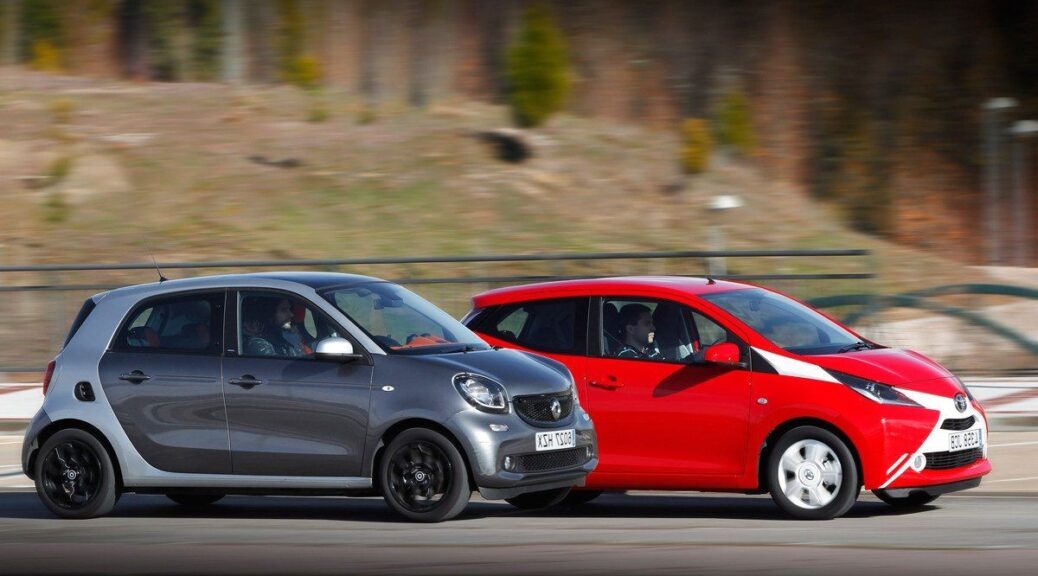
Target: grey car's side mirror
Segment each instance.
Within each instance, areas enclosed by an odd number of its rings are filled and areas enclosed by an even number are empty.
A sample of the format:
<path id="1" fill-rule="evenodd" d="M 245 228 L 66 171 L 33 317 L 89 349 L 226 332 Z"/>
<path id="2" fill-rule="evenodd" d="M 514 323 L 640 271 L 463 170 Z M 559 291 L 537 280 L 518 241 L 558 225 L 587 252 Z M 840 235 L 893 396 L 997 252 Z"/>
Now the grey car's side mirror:
<path id="1" fill-rule="evenodd" d="M 335 337 L 330 337 L 319 341 L 315 347 L 315 358 L 325 360 L 336 360 L 344 362 L 350 362 L 363 358 L 361 354 L 356 353 L 351 342 L 343 338 Z"/>

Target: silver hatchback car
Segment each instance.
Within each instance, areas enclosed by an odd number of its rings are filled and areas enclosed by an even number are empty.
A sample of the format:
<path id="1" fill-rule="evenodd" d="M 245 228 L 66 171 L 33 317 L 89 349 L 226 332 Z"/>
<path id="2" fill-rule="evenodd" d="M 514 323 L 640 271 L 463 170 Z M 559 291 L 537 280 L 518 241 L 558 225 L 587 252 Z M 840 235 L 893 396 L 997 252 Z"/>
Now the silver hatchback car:
<path id="1" fill-rule="evenodd" d="M 183 505 L 207 505 L 231 493 L 382 495 L 393 510 L 414 521 L 441 521 L 461 513 L 475 488 L 487 499 L 504 499 L 522 508 L 551 505 L 566 496 L 597 464 L 596 439 L 590 419 L 578 402 L 571 374 L 562 364 L 532 354 L 491 348 L 456 320 L 403 287 L 370 277 L 329 273 L 271 273 L 206 277 L 127 287 L 95 295 L 85 302 L 60 353 L 48 367 L 44 384 L 45 402 L 26 432 L 21 464 L 47 507 L 60 517 L 85 518 L 109 513 L 122 492 L 160 493 Z"/>

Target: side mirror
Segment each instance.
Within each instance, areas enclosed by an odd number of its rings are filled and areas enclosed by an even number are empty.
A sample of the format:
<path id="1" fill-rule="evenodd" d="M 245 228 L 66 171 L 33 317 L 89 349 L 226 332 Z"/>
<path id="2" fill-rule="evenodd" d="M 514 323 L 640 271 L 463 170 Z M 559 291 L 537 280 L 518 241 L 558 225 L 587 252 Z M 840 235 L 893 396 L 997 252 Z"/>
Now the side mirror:
<path id="1" fill-rule="evenodd" d="M 740 360 L 740 351 L 737 344 L 730 342 L 722 342 L 703 349 L 693 355 L 692 363 L 699 365 L 711 364 L 731 367 L 736 368 L 744 368 L 745 366 Z"/>
<path id="2" fill-rule="evenodd" d="M 355 353 L 352 343 L 348 340 L 337 337 L 330 337 L 319 341 L 315 347 L 315 358 L 325 360 L 335 360 L 343 362 L 350 362 L 363 358 L 361 354 Z"/>

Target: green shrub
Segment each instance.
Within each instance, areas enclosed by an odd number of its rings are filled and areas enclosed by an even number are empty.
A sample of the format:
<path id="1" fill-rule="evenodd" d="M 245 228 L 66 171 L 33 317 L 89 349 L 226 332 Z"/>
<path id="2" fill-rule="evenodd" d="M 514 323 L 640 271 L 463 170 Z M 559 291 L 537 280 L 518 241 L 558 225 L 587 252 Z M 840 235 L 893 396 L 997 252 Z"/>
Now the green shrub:
<path id="1" fill-rule="evenodd" d="M 319 88 L 322 76 L 319 65 L 316 59 L 310 56 L 302 56 L 292 61 L 288 67 L 284 70 L 283 79 L 288 83 L 306 89 L 313 90 Z"/>
<path id="2" fill-rule="evenodd" d="M 313 123 L 319 123 L 327 121 L 331 115 L 327 108 L 321 105 L 314 105 L 308 110 L 307 117 L 307 121 Z"/>
<path id="3" fill-rule="evenodd" d="M 50 71 L 61 70 L 61 51 L 64 46 L 65 32 L 62 24 L 61 13 L 62 4 L 60 0 L 23 0 L 20 16 L 23 31 L 20 49 L 23 61 L 28 61 L 33 68 Z"/>
<path id="4" fill-rule="evenodd" d="M 371 105 L 364 105 L 357 111 L 356 122 L 361 125 L 367 125 L 375 123 L 377 120 L 377 113 L 375 107 Z"/>
<path id="5" fill-rule="evenodd" d="M 698 174 L 703 172 L 707 169 L 713 144 L 713 140 L 705 120 L 692 118 L 684 120 L 681 125 L 682 144 L 681 149 L 681 167 L 686 174 Z"/>
<path id="6" fill-rule="evenodd" d="M 33 42 L 31 60 L 30 64 L 33 69 L 41 71 L 52 72 L 60 72 L 62 69 L 61 56 L 59 51 L 50 40 L 40 39 Z"/>
<path id="7" fill-rule="evenodd" d="M 524 14 L 518 37 L 508 51 L 506 59 L 506 74 L 509 93 L 508 97 L 514 119 L 521 126 L 528 127 L 540 125 L 563 106 L 568 95 L 570 84 L 568 72 L 568 57 L 563 33 L 555 23 L 546 7 L 540 3 L 532 5 Z"/>
<path id="8" fill-rule="evenodd" d="M 748 99 L 741 90 L 733 90 L 724 95 L 719 106 L 716 120 L 717 136 L 719 143 L 740 155 L 747 156 L 751 153 L 754 146 L 751 112 Z"/>
<path id="9" fill-rule="evenodd" d="M 48 192 L 44 204 L 44 212 L 43 217 L 45 222 L 55 224 L 64 222 L 68 219 L 69 208 L 64 196 L 60 190 L 55 189 Z"/>
<path id="10" fill-rule="evenodd" d="M 192 31 L 191 44 L 191 71 L 193 80 L 211 81 L 217 78 L 220 70 L 223 35 L 221 6 L 219 0 L 189 0 L 187 18 Z"/>
<path id="11" fill-rule="evenodd" d="M 74 158 L 67 156 L 62 156 L 55 160 L 48 169 L 48 184 L 51 186 L 58 184 L 66 178 L 71 171 L 74 163 Z"/>

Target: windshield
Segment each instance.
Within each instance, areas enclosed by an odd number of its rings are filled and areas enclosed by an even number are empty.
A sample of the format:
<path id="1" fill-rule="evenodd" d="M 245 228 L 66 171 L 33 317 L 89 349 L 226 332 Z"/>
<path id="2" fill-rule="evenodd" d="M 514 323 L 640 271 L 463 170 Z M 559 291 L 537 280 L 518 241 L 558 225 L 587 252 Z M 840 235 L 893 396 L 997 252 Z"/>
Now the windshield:
<path id="1" fill-rule="evenodd" d="M 437 353 L 489 349 L 481 339 L 452 317 L 417 295 L 400 286 L 386 282 L 371 282 L 352 286 L 332 289 L 322 292 L 322 296 L 334 305 L 389 353 Z"/>
<path id="2" fill-rule="evenodd" d="M 701 297 L 718 306 L 742 321 L 771 342 L 785 350 L 799 354 L 826 354 L 840 352 L 861 340 L 856 336 L 817 312 L 789 298 L 763 289 L 756 288 L 709 294 Z"/>

